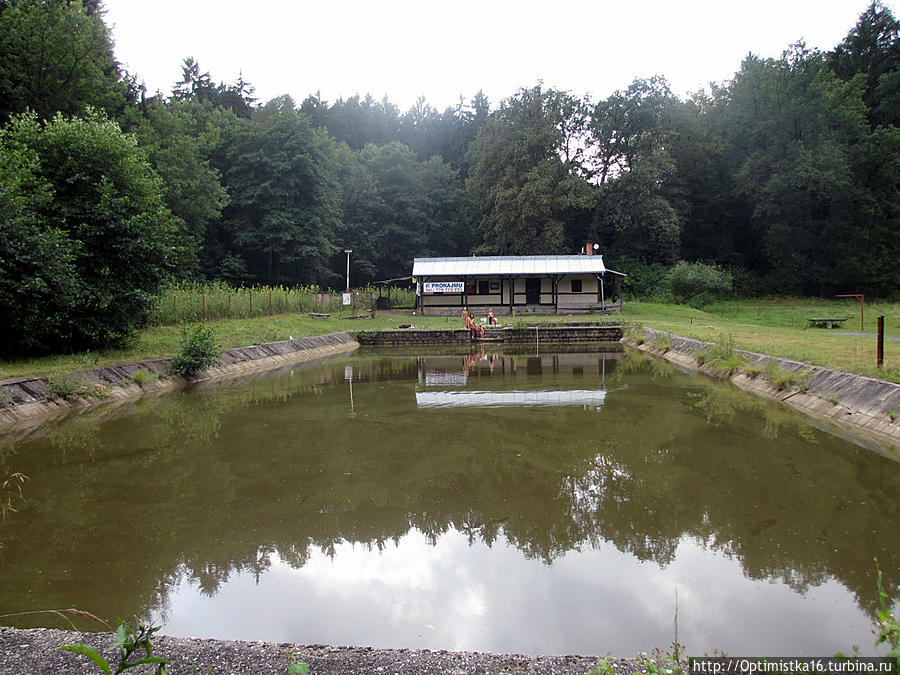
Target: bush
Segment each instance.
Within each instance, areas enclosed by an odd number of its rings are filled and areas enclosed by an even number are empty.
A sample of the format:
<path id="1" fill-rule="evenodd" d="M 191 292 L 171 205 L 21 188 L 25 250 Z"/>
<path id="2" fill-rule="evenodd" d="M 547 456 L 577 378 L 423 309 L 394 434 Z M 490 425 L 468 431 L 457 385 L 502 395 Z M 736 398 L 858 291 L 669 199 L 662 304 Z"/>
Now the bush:
<path id="1" fill-rule="evenodd" d="M 672 295 L 679 301 L 683 302 L 698 296 L 698 303 L 707 304 L 719 296 L 731 293 L 733 286 L 732 274 L 719 266 L 702 263 L 691 263 L 684 261 L 679 261 L 672 270 L 669 278 Z"/>
<path id="2" fill-rule="evenodd" d="M 177 223 L 163 204 L 160 185 L 133 138 L 122 133 L 117 123 L 89 110 L 82 119 L 57 116 L 42 125 L 32 113 L 16 117 L 0 131 L 0 323 L 5 329 L 0 337 L 0 356 L 79 350 L 124 343 L 145 322 L 167 277 L 178 261 Z"/>
<path id="3" fill-rule="evenodd" d="M 196 374 L 219 362 L 218 355 L 220 351 L 213 334 L 212 330 L 202 325 L 198 325 L 192 328 L 186 325 L 181 330 L 180 342 L 181 348 L 179 352 L 173 356 L 171 360 L 172 364 L 171 368 L 173 373 L 182 377 L 187 378 Z"/>
<path id="4" fill-rule="evenodd" d="M 609 265 L 613 269 L 626 273 L 628 276 L 624 278 L 622 285 L 623 294 L 630 298 L 658 299 L 664 301 L 668 299 L 670 295 L 669 268 L 659 263 L 646 264 L 624 256 L 617 259 Z"/>

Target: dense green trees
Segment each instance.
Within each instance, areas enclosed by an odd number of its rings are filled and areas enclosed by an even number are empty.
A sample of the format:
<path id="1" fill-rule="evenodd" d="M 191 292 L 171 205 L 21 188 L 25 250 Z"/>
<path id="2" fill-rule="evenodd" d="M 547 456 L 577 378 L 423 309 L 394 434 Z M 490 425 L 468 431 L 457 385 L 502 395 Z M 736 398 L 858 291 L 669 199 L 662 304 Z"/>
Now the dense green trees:
<path id="1" fill-rule="evenodd" d="M 153 175 L 133 137 L 124 135 L 117 124 L 89 110 L 83 118 L 66 119 L 58 115 L 42 126 L 33 114 L 15 118 L 0 134 L 0 199 L 3 203 L 0 220 L 0 320 L 5 328 L 0 349 L 4 354 L 79 349 L 119 342 L 143 323 L 170 271 L 177 269 L 179 242 L 175 222 L 161 199 L 159 180 Z"/>
<path id="2" fill-rule="evenodd" d="M 83 111 L 86 105 L 105 110 L 112 115 L 121 114 L 134 90 L 124 78 L 113 55 L 109 31 L 96 11 L 95 3 L 44 1 L 24 1 L 0 6 L 0 124 L 8 121 L 11 115 L 29 109 L 37 113 L 40 119 L 47 119 L 57 112 L 72 114 Z"/>
<path id="3" fill-rule="evenodd" d="M 144 96 L 116 63 L 98 0 L 0 0 L 0 152 L 0 300 L 6 353 L 99 344 L 124 337 L 138 322 L 170 270 L 173 278 L 342 286 L 346 248 L 353 249 L 352 283 L 407 275 L 414 256 L 575 253 L 589 240 L 599 243 L 612 267 L 648 270 L 647 281 L 681 259 L 729 268 L 740 292 L 832 293 L 849 290 L 890 296 L 900 285 L 900 153 L 900 25 L 887 8 L 874 1 L 835 49 L 824 54 L 795 44 L 779 60 L 747 56 L 732 79 L 682 101 L 662 78 L 640 79 L 599 101 L 538 84 L 492 106 L 481 92 L 441 112 L 422 99 L 404 113 L 389 100 L 356 95 L 329 103 L 315 93 L 298 105 L 285 95 L 259 106 L 244 78 L 218 83 L 190 57 L 170 95 Z"/>
<path id="4" fill-rule="evenodd" d="M 589 185 L 580 177 L 573 141 L 565 131 L 573 127 L 572 116 L 577 114 L 576 107 L 559 104 L 563 94 L 535 86 L 502 103 L 500 109 L 491 115 L 479 132 L 470 149 L 473 165 L 468 181 L 468 188 L 481 205 L 482 244 L 476 249 L 483 253 L 510 255 L 563 253 L 571 250 L 572 241 L 567 241 L 568 230 L 576 227 L 588 217 L 593 205 L 593 195 Z"/>

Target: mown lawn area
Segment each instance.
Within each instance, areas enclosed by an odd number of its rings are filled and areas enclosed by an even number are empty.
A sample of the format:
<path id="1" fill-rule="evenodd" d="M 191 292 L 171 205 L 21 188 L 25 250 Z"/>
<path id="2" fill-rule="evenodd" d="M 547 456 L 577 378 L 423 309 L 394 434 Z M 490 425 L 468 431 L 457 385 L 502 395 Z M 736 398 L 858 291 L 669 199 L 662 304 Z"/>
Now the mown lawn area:
<path id="1" fill-rule="evenodd" d="M 900 383 L 900 340 L 890 338 L 900 338 L 900 303 L 866 303 L 864 331 L 860 331 L 859 303 L 855 301 L 782 298 L 778 299 L 736 300 L 718 302 L 702 310 L 680 305 L 638 302 L 625 302 L 622 317 L 627 321 L 703 340 L 716 341 L 723 336 L 732 336 L 737 347 L 808 362 L 814 364 Z M 876 369 L 876 319 L 879 314 L 885 316 L 885 368 Z M 807 320 L 814 317 L 849 318 L 840 329 L 807 328 Z M 869 335 L 851 335 L 862 332 Z"/>
<path id="2" fill-rule="evenodd" d="M 413 316 L 411 311 L 378 312 L 374 319 L 347 319 L 351 314 L 333 314 L 327 319 L 310 317 L 306 314 L 285 314 L 247 319 L 235 319 L 208 322 L 222 350 L 255 344 L 330 333 L 341 331 L 372 330 L 395 328 L 402 324 L 412 324 L 419 328 L 443 328 L 460 325 L 458 317 L 429 317 Z M 0 362 L 0 379 L 9 377 L 42 373 L 66 372 L 83 368 L 129 361 L 171 357 L 179 348 L 180 328 L 173 326 L 147 328 L 139 332 L 131 344 L 124 348 Z"/>
<path id="3" fill-rule="evenodd" d="M 782 298 L 722 301 L 701 310 L 682 305 L 633 301 L 623 303 L 622 321 L 709 341 L 731 336 L 737 347 L 803 361 L 900 383 L 900 340 L 888 339 L 900 337 L 900 303 L 870 303 L 866 305 L 864 331 L 870 336 L 856 336 L 849 333 L 860 332 L 859 303 L 855 301 Z M 308 317 L 305 313 L 208 322 L 222 349 L 346 330 L 373 330 L 395 328 L 402 324 L 411 324 L 418 328 L 439 328 L 462 327 L 459 317 L 414 316 L 408 309 L 378 313 L 376 318 L 350 319 L 338 313 L 326 319 Z M 121 349 L 0 362 L 0 378 L 39 373 L 62 372 L 125 361 L 169 357 L 179 349 L 179 331 L 178 327 L 153 327 L 141 331 L 130 346 Z M 517 325 L 533 321 L 582 321 L 600 320 L 600 315 L 521 316 L 516 319 L 499 315 L 500 324 Z M 885 315 L 885 368 L 879 371 L 875 366 L 876 346 L 874 337 L 877 315 Z M 807 320 L 812 317 L 849 318 L 842 329 L 807 328 Z"/>

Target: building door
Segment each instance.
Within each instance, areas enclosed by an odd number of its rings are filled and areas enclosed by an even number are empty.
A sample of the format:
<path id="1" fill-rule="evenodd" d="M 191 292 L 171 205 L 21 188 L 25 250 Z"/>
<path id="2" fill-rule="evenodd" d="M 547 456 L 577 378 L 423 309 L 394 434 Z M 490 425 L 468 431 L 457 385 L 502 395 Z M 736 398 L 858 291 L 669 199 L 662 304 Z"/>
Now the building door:
<path id="1" fill-rule="evenodd" d="M 540 304 L 541 288 L 541 278 L 526 278 L 526 304 Z"/>

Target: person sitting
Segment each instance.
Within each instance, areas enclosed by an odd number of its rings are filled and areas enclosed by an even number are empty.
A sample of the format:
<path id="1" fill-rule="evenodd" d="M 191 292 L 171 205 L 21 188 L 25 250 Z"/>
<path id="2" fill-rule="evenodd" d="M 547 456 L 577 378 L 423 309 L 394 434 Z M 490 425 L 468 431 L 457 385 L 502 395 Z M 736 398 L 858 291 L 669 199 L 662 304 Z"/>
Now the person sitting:
<path id="1" fill-rule="evenodd" d="M 466 316 L 466 325 L 469 329 L 471 334 L 471 338 L 476 339 L 480 337 L 483 338 L 484 334 L 484 326 L 481 326 L 476 323 L 471 316 Z"/>
<path id="2" fill-rule="evenodd" d="M 488 321 L 491 326 L 496 326 L 497 324 L 497 320 L 495 317 L 492 309 L 489 309 L 488 317 Z"/>

